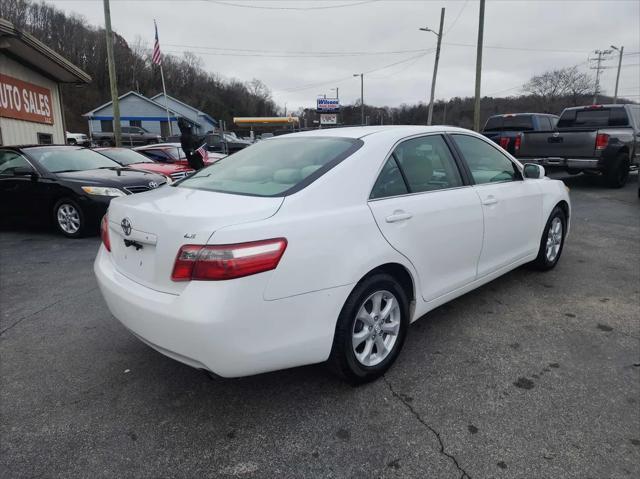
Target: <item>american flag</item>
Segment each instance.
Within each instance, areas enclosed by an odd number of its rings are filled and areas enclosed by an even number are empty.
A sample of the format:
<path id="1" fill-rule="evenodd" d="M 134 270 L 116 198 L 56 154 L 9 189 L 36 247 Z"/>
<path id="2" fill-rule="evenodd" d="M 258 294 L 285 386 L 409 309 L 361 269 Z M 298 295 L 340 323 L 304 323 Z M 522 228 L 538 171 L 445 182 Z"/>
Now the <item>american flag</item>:
<path id="1" fill-rule="evenodd" d="M 196 151 L 197 152 L 201 155 L 202 159 L 206 162 L 208 159 L 208 153 L 206 149 L 206 143 L 203 144 L 203 145 L 199 147 Z"/>
<path id="2" fill-rule="evenodd" d="M 161 54 L 158 34 L 157 25 L 154 19 L 155 33 L 155 39 L 153 53 L 152 57 L 152 61 L 154 64 L 161 65 Z"/>

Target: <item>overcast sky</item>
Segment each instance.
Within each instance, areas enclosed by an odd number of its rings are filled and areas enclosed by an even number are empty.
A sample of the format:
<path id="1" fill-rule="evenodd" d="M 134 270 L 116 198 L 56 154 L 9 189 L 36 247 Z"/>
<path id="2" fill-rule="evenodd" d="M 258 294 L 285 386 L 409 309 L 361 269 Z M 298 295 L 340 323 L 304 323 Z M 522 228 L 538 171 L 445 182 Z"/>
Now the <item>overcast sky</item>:
<path id="1" fill-rule="evenodd" d="M 139 37 L 153 45 L 153 18 L 158 22 L 161 48 L 164 53 L 194 52 L 202 58 L 206 70 L 243 81 L 259 78 L 272 90 L 274 99 L 282 108 L 287 101 L 289 111 L 301 106 L 313 106 L 318 93 L 334 96 L 331 88 L 339 87 L 341 103 L 353 103 L 360 95 L 360 80 L 351 75 L 365 71 L 365 103 L 392 106 L 426 100 L 429 91 L 435 54 L 423 52 L 436 47 L 436 35 L 417 30 L 425 25 L 437 31 L 442 6 L 446 8 L 443 41 L 435 98 L 473 96 L 479 0 L 173 0 L 111 0 L 112 24 L 114 30 L 132 43 Z M 587 72 L 590 52 L 607 49 L 611 44 L 625 47 L 620 85 L 621 95 L 640 101 L 640 0 L 487 0 L 486 7 L 482 84 L 482 95 L 506 96 L 519 93 L 521 85 L 533 75 L 552 69 L 580 64 L 580 68 Z M 102 0 L 46 0 L 64 10 L 82 15 L 92 24 L 102 26 L 104 22 Z M 614 51 L 600 80 L 604 93 L 613 94 L 618 55 Z"/>

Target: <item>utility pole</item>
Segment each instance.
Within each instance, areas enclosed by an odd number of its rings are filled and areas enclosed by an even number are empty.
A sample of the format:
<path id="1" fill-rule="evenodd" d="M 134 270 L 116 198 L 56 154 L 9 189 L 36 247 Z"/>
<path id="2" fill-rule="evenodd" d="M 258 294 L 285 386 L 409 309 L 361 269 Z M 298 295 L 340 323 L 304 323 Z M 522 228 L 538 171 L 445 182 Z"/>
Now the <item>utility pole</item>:
<path id="1" fill-rule="evenodd" d="M 611 48 L 618 51 L 619 53 L 619 58 L 616 78 L 615 89 L 614 98 L 613 103 L 616 104 L 617 102 L 618 92 L 619 82 L 621 67 L 622 60 L 624 48 L 624 45 L 619 48 L 611 44 Z"/>
<path id="2" fill-rule="evenodd" d="M 354 78 L 359 76 L 361 80 L 361 125 L 365 126 L 365 113 L 364 104 L 363 83 L 363 73 L 359 73 L 361 74 L 353 74 Z"/>
<path id="3" fill-rule="evenodd" d="M 480 0 L 479 22 L 478 35 L 476 65 L 475 93 L 474 106 L 474 131 L 480 131 L 480 113 L 481 100 L 480 96 L 481 92 L 481 77 L 482 61 L 483 39 L 485 4 L 485 0 Z"/>
<path id="4" fill-rule="evenodd" d="M 441 10 L 441 15 L 439 29 L 437 33 L 427 27 L 419 29 L 422 31 L 433 32 L 437 37 L 437 43 L 435 60 L 434 65 L 433 76 L 431 86 L 430 99 L 428 111 L 427 125 L 432 125 L 434 102 L 435 89 L 438 66 L 440 54 L 441 43 L 443 31 L 444 18 L 445 14 L 445 9 L 444 6 Z"/>
<path id="5" fill-rule="evenodd" d="M 589 67 L 596 70 L 596 75 L 595 86 L 594 91 L 593 104 L 597 104 L 598 100 L 598 96 L 600 92 L 600 75 L 604 67 L 602 67 L 602 61 L 606 59 L 606 57 L 612 53 L 612 50 L 597 50 L 594 52 L 597 56 L 596 63 L 597 61 L 596 67 Z"/>
<path id="6" fill-rule="evenodd" d="M 121 129 L 119 103 L 117 87 L 117 82 L 115 68 L 115 64 L 113 46 L 113 35 L 111 25 L 111 21 L 109 0 L 103 0 L 104 6 L 106 41 L 108 69 L 109 75 L 110 89 L 112 100 L 114 139 L 116 148 L 121 146 Z"/>

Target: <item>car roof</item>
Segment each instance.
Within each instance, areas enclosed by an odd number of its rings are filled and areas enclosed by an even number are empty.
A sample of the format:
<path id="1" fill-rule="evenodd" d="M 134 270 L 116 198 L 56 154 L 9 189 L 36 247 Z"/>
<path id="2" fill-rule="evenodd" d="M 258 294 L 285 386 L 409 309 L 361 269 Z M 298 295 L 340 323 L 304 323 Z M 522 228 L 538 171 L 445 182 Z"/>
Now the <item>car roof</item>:
<path id="1" fill-rule="evenodd" d="M 396 138 L 400 139 L 408 136 L 428 133 L 449 132 L 470 132 L 470 130 L 451 126 L 440 125 L 432 126 L 408 125 L 385 125 L 381 126 L 370 126 L 348 127 L 312 130 L 294 133 L 287 135 L 275 136 L 264 141 L 275 141 L 280 138 L 287 137 L 338 137 L 358 139 L 373 135 L 379 136 L 383 135 L 392 139 Z"/>

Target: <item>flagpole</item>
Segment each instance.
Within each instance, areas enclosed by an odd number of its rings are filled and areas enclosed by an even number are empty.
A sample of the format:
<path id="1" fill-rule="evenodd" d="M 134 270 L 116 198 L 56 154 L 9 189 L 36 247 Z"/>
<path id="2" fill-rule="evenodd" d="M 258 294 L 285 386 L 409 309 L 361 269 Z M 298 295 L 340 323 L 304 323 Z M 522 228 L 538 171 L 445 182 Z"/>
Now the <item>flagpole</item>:
<path id="1" fill-rule="evenodd" d="M 172 136 L 173 133 L 171 120 L 168 107 L 168 100 L 163 70 L 159 42 L 159 38 L 156 20 L 154 19 L 155 38 L 154 49 L 153 55 L 152 62 L 160 66 L 160 69 L 162 84 L 165 106 L 169 130 L 169 136 Z"/>
<path id="2" fill-rule="evenodd" d="M 172 125 L 169 112 L 168 105 L 168 100 L 166 90 L 165 82 L 162 65 L 160 65 L 160 69 L 162 84 L 165 103 L 165 106 L 167 118 L 169 129 L 170 136 L 173 134 L 172 129 Z"/>

